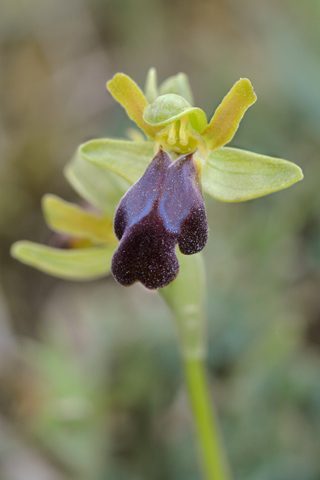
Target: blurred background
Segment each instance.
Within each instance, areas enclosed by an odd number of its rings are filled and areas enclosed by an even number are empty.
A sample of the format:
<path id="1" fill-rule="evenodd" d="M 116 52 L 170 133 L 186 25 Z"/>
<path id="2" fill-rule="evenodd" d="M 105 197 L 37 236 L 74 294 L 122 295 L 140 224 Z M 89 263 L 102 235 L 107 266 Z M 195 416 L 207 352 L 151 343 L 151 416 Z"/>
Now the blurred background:
<path id="1" fill-rule="evenodd" d="M 204 109 L 209 117 L 233 84 L 242 76 L 251 79 L 259 100 L 247 113 L 231 146 L 289 159 L 303 168 L 306 180 L 282 192 L 241 204 L 225 204 L 206 198 L 211 236 L 204 254 L 208 269 L 208 330 L 210 382 L 235 480 L 320 480 L 320 146 L 320 2 L 316 0 L 260 0 L 197 0 L 1 0 L 0 13 L 0 378 L 0 478 L 4 480 L 201 480 L 193 429 L 180 366 L 172 320 L 161 298 L 137 285 L 125 290 L 110 278 L 96 282 L 79 284 L 53 279 L 10 258 L 9 249 L 14 240 L 25 239 L 46 243 L 50 235 L 41 214 L 40 200 L 47 191 L 71 201 L 80 200 L 63 177 L 62 169 L 80 143 L 101 136 L 123 137 L 131 121 L 105 90 L 105 82 L 119 71 L 127 73 L 143 88 L 147 70 L 156 66 L 160 81 L 181 71 L 188 73 L 197 105 Z"/>

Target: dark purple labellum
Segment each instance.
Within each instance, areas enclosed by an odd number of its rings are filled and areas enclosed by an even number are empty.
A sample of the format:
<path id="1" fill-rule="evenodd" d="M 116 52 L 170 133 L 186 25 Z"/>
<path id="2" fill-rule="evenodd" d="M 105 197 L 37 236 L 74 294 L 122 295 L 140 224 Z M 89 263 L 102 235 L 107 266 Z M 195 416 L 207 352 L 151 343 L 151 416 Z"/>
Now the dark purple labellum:
<path id="1" fill-rule="evenodd" d="M 174 250 L 177 243 L 181 252 L 187 255 L 197 253 L 203 249 L 207 241 L 208 231 L 204 202 L 200 183 L 198 170 L 193 160 L 193 154 L 184 155 L 172 163 L 168 154 L 160 150 L 149 165 L 141 179 L 132 186 L 121 200 L 115 215 L 114 224 L 115 233 L 120 242 L 112 260 L 112 272 L 115 278 L 121 285 L 128 286 L 139 280 L 146 287 L 150 289 L 162 288 L 172 282 L 178 274 L 179 264 Z"/>

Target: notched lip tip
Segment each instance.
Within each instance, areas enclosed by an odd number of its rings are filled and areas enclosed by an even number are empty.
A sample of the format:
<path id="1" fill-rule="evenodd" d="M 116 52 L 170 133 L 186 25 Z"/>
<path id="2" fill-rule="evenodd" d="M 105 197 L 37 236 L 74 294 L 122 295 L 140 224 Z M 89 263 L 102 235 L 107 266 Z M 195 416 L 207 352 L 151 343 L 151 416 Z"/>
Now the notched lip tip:
<path id="1" fill-rule="evenodd" d="M 152 286 L 147 284 L 141 280 L 140 279 L 136 279 L 130 283 L 123 283 L 120 279 L 115 276 L 113 272 L 111 272 L 114 279 L 117 283 L 123 287 L 129 288 L 133 286 L 134 285 L 138 284 L 150 291 L 156 291 L 166 287 L 172 283 L 177 277 L 179 272 L 179 269 L 178 271 L 174 277 L 164 284 L 163 283 L 160 285 L 156 286 Z"/>
<path id="2" fill-rule="evenodd" d="M 139 280 L 138 279 L 129 284 L 125 284 L 120 282 L 118 279 L 113 276 L 117 283 L 123 287 L 128 288 L 132 287 L 134 285 L 138 284 L 143 287 L 145 288 L 149 291 L 157 291 L 168 286 L 169 285 L 176 279 L 176 277 L 169 282 L 164 285 L 158 286 L 150 286 L 146 285 L 143 281 Z"/>

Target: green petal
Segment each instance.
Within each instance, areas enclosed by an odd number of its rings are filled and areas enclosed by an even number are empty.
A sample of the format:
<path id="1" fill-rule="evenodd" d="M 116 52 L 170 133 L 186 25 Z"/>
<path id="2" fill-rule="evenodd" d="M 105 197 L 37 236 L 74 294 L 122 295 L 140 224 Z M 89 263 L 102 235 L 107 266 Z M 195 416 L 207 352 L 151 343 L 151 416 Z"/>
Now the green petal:
<path id="1" fill-rule="evenodd" d="M 231 89 L 217 109 L 210 122 L 201 133 L 205 140 L 208 147 L 211 151 L 219 148 L 231 141 L 245 112 L 257 99 L 252 86 L 249 80 L 244 78 L 239 80 Z"/>
<path id="2" fill-rule="evenodd" d="M 192 107 L 186 99 L 179 95 L 173 93 L 159 96 L 151 105 L 147 105 L 144 111 L 143 118 L 150 125 L 158 127 L 163 127 L 180 119 L 185 116 L 189 117 L 192 127 L 198 132 L 202 130 L 207 123 L 206 115 L 200 108 Z"/>
<path id="3" fill-rule="evenodd" d="M 205 271 L 202 254 L 188 255 L 184 255 L 177 251 L 177 255 L 180 267 L 178 276 L 173 282 L 159 291 L 170 308 L 176 319 L 178 324 L 178 331 L 181 349 L 184 356 L 188 358 L 204 358 L 206 348 L 205 337 L 205 291 L 206 287 L 205 282 Z"/>
<path id="4" fill-rule="evenodd" d="M 189 81 L 187 75 L 183 73 L 180 73 L 167 79 L 160 85 L 159 90 L 160 95 L 171 93 L 177 94 L 181 96 L 187 100 L 192 106 L 194 102 L 193 96 Z"/>
<path id="5" fill-rule="evenodd" d="M 105 139 L 97 139 L 88 142 L 80 146 L 79 154 L 86 160 L 115 173 L 123 178 L 132 184 L 138 180 L 143 174 L 147 166 L 154 156 L 153 146 L 153 142 L 136 142 L 119 140 Z"/>
<path id="6" fill-rule="evenodd" d="M 203 171 L 202 178 L 203 190 L 214 198 L 226 202 L 237 202 L 244 201 L 259 197 L 288 187 L 292 185 L 303 178 L 303 174 L 300 168 L 296 165 L 288 161 L 238 149 L 230 148 L 222 148 L 211 153 L 208 161 Z"/>
<path id="7" fill-rule="evenodd" d="M 125 74 L 119 73 L 114 76 L 114 78 L 106 84 L 109 91 L 113 96 L 125 109 L 129 117 L 149 136 L 153 137 L 159 129 L 155 128 L 147 123 L 143 118 L 143 112 L 147 104 L 147 101 L 143 93 L 133 80 Z"/>
<path id="8" fill-rule="evenodd" d="M 71 161 L 66 167 L 64 173 L 69 182 L 81 197 L 99 209 L 111 218 L 113 218 L 115 210 L 120 200 L 129 187 L 128 183 L 118 176 L 109 171 L 100 168 L 85 160 L 77 153 Z"/>
<path id="9" fill-rule="evenodd" d="M 150 68 L 147 75 L 145 87 L 145 92 L 146 98 L 148 103 L 152 103 L 157 97 L 158 95 L 157 80 L 157 76 L 156 69 L 154 68 Z"/>
<path id="10" fill-rule="evenodd" d="M 45 218 L 48 225 L 54 231 L 66 233 L 74 237 L 86 239 L 98 244 L 116 244 L 117 240 L 113 232 L 113 221 L 109 217 L 94 215 L 83 209 L 79 206 L 65 201 L 54 195 L 46 194 L 42 200 L 42 207 Z"/>
<path id="11" fill-rule="evenodd" d="M 47 274 L 61 278 L 71 280 L 91 280 L 103 277 L 110 272 L 110 265 L 115 246 L 95 247 L 66 250 L 49 247 L 27 241 L 19 241 L 14 244 L 11 249 L 11 255 L 23 263 L 36 268 Z"/>

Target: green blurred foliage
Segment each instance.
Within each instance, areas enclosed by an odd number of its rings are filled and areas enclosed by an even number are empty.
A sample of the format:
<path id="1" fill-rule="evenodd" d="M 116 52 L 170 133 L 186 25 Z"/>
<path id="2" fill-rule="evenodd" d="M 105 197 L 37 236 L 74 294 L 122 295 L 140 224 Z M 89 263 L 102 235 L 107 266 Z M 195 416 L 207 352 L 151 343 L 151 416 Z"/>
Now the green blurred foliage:
<path id="1" fill-rule="evenodd" d="M 0 307 L 0 477 L 6 480 L 114 479 L 200 480 L 190 414 L 182 379 L 173 326 L 167 309 L 159 296 L 136 286 L 124 290 L 111 279 L 80 285 L 52 279 L 9 258 L 10 243 L 22 238 L 49 243 L 53 241 L 43 223 L 39 199 L 48 191 L 73 201 L 77 198 L 63 178 L 62 169 L 80 142 L 103 136 L 123 137 L 130 123 L 105 90 L 105 83 L 117 71 L 126 72 L 142 86 L 149 66 L 156 66 L 161 80 L 180 71 L 188 73 L 197 104 L 210 116 L 225 94 L 239 77 L 250 77 L 259 99 L 246 115 L 231 146 L 289 159 L 304 168 L 305 180 L 288 190 L 242 204 L 223 204 L 207 198 L 211 240 L 204 253 L 208 271 L 208 333 L 210 378 L 233 471 L 237 480 L 320 480 L 320 381 L 320 305 L 319 294 L 320 230 L 319 151 L 320 89 L 319 39 L 320 7 L 318 0 L 243 1 L 229 0 L 170 1 L 54 0 L 2 0 L 0 8 L 0 184 L 1 296 Z"/>

